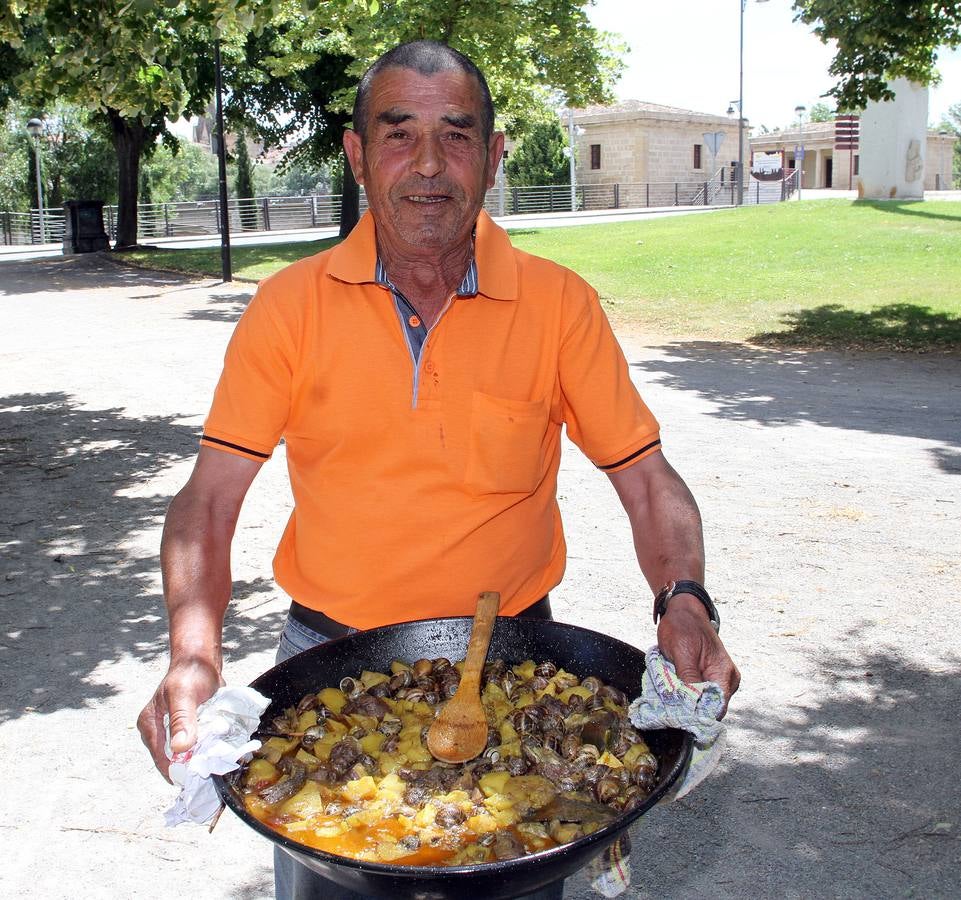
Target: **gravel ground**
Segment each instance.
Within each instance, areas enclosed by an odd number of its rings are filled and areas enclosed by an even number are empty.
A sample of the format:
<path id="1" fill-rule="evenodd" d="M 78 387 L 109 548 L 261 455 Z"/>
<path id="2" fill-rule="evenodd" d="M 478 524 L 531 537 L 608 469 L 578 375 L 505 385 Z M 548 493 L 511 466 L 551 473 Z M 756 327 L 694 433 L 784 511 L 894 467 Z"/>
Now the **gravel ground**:
<path id="1" fill-rule="evenodd" d="M 690 797 L 647 814 L 635 830 L 630 897 L 953 897 L 961 894 L 961 792 L 954 762 L 960 737 L 961 361 L 956 357 L 760 350 L 745 345 L 622 334 L 633 375 L 663 424 L 665 452 L 698 497 L 705 521 L 710 586 L 724 616 L 723 636 L 743 671 L 744 685 L 731 706 L 728 751 L 715 775 Z M 0 750 L 10 769 L 0 793 L 0 838 L 9 851 L 0 876 L 2 897 L 72 898 L 202 896 L 209 899 L 270 897 L 270 846 L 229 814 L 211 834 L 197 827 L 163 828 L 162 816 L 172 791 L 152 770 L 133 723 L 166 666 L 165 625 L 156 560 L 165 505 L 187 476 L 227 338 L 252 288 L 124 269 L 95 257 L 0 264 Z M 624 637 L 644 648 L 653 640 L 648 593 L 636 568 L 627 525 L 607 482 L 571 447 L 562 464 L 560 492 L 570 547 L 569 574 L 552 596 L 556 617 Z M 286 602 L 270 578 L 270 559 L 290 503 L 281 451 L 257 480 L 243 511 L 234 550 L 234 600 L 227 626 L 227 679 L 243 684 L 270 666 Z M 582 875 L 565 896 L 585 900 L 592 894 Z"/>

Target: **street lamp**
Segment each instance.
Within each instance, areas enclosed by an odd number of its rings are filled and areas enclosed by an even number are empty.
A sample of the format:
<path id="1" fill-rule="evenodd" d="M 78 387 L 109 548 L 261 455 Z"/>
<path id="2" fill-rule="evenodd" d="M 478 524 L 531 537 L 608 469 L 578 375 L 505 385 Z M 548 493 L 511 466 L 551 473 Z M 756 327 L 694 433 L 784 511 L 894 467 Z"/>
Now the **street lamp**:
<path id="1" fill-rule="evenodd" d="M 737 104 L 737 205 L 741 206 L 744 202 L 744 10 L 747 5 L 747 0 L 741 0 L 741 38 L 739 55 L 740 59 L 740 73 L 738 77 Z M 767 0 L 754 0 L 755 3 L 767 3 Z M 730 106 L 734 105 L 733 99 Z"/>
<path id="2" fill-rule="evenodd" d="M 568 127 L 569 145 L 565 150 L 565 154 L 569 159 L 569 171 L 571 206 L 571 211 L 576 213 L 576 146 L 575 141 L 576 137 L 585 134 L 584 129 L 574 124 L 574 111 L 569 106 L 568 111 Z"/>
<path id="3" fill-rule="evenodd" d="M 43 122 L 38 118 L 31 118 L 26 125 L 27 132 L 34 140 L 34 149 L 36 172 L 37 193 L 39 217 L 40 243 L 44 243 L 45 235 L 45 230 L 40 153 L 40 139 L 43 129 Z"/>
<path id="4" fill-rule="evenodd" d="M 803 169 L 804 161 L 803 126 L 803 118 L 806 111 L 806 107 L 802 105 L 795 106 L 795 111 L 798 121 L 798 143 L 795 148 L 795 169 L 797 173 L 798 185 L 798 201 L 802 196 Z"/>

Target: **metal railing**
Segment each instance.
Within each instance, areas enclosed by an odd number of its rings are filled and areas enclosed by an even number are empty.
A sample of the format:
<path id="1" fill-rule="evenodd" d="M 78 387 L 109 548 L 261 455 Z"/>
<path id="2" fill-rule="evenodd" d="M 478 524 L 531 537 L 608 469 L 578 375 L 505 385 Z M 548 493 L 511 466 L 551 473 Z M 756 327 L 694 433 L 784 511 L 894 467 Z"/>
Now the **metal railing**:
<path id="1" fill-rule="evenodd" d="M 576 186 L 575 207 L 577 211 L 607 210 L 700 205 L 726 205 L 734 203 L 734 186 L 721 170 L 710 181 L 589 184 Z M 341 194 L 233 199 L 228 202 L 228 219 L 231 233 L 296 230 L 338 226 L 340 218 Z M 218 234 L 220 229 L 219 200 L 140 204 L 138 211 L 138 240 Z M 485 209 L 494 216 L 504 216 L 572 211 L 570 185 L 522 187 L 495 185 L 485 196 Z M 63 209 L 46 209 L 44 213 L 44 227 L 41 235 L 39 212 L 0 212 L 0 240 L 4 244 L 56 243 L 63 240 L 65 223 Z M 116 235 L 116 206 L 104 206 L 104 223 L 108 236 L 113 240 Z M 361 188 L 360 207 L 362 213 L 367 207 L 366 196 Z"/>

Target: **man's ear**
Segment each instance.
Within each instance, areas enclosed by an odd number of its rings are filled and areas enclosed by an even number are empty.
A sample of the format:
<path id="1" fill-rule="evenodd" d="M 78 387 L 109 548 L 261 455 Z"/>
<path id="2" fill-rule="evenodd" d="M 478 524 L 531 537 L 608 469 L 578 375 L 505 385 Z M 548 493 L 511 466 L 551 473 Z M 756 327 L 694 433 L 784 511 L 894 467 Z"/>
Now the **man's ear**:
<path id="1" fill-rule="evenodd" d="M 349 129 L 344 131 L 343 140 L 343 146 L 353 173 L 356 183 L 361 186 L 364 182 L 363 177 L 364 166 L 363 161 L 364 154 L 362 139 L 358 133 Z"/>
<path id="2" fill-rule="evenodd" d="M 488 189 L 494 186 L 499 163 L 504 152 L 505 136 L 503 132 L 494 132 L 489 140 L 488 146 L 487 175 L 487 187 Z"/>

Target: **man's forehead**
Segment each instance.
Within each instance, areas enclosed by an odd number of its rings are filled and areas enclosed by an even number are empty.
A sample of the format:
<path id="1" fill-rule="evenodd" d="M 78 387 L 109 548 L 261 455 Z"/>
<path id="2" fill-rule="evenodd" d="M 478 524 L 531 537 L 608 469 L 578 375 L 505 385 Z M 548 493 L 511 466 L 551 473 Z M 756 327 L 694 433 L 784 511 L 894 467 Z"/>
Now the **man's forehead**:
<path id="1" fill-rule="evenodd" d="M 397 67 L 389 67 L 378 74 L 372 82 L 370 92 L 370 112 L 373 118 L 390 122 L 399 121 L 398 116 L 408 119 L 429 115 L 433 117 L 470 117 L 476 123 L 481 105 L 481 91 L 476 79 L 461 70 L 443 70 L 426 76 L 415 70 Z"/>

